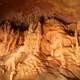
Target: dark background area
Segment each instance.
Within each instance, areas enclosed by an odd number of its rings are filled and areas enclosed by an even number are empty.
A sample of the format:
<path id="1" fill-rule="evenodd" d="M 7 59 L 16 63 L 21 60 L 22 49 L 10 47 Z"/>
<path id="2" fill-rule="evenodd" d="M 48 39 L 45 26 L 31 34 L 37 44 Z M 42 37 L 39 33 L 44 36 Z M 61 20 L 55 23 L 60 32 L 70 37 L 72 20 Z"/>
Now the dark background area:
<path id="1" fill-rule="evenodd" d="M 80 20 L 80 0 L 0 0 L 0 17 L 7 16 L 11 14 L 12 12 L 14 15 L 15 12 L 20 11 L 25 15 L 29 15 L 33 12 L 37 15 L 53 15 L 53 14 L 58 17 L 63 19 L 68 22 L 74 22 L 78 20 Z"/>

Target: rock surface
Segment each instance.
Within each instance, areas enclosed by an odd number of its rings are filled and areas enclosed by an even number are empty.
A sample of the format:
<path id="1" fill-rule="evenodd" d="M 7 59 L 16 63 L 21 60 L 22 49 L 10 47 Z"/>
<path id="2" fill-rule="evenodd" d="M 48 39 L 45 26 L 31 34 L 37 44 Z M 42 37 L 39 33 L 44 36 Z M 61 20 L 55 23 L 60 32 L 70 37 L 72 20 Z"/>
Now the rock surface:
<path id="1" fill-rule="evenodd" d="M 80 80 L 80 23 L 79 21 L 80 17 L 79 14 L 80 16 L 79 8 L 80 10 L 79 4 L 80 6 L 80 1 L 78 0 L 10 0 L 4 1 L 6 0 L 0 0 L 0 11 L 1 9 L 0 16 L 5 18 L 0 21 L 0 80 Z"/>
<path id="2" fill-rule="evenodd" d="M 30 23 L 28 29 L 27 29 L 24 31 L 20 31 L 19 28 L 21 28 L 20 25 L 22 23 L 19 23 L 19 26 L 17 23 L 14 25 L 18 27 L 17 32 L 14 27 L 12 27 L 11 23 L 8 21 L 7 20 L 4 24 L 0 25 L 0 30 L 1 34 L 0 39 L 0 80 L 56 80 L 80 80 L 80 46 L 78 40 L 79 35 L 75 34 L 76 32 L 73 33 L 76 35 L 73 35 L 69 34 L 65 28 L 62 24 L 62 23 L 57 20 L 53 18 L 54 19 L 47 19 L 43 25 L 38 21 L 37 26 L 38 27 L 36 27 L 34 22 Z M 42 31 L 43 29 L 43 33 L 42 35 Z M 79 24 L 78 22 L 77 27 Z M 32 28 L 35 27 L 37 28 Z"/>

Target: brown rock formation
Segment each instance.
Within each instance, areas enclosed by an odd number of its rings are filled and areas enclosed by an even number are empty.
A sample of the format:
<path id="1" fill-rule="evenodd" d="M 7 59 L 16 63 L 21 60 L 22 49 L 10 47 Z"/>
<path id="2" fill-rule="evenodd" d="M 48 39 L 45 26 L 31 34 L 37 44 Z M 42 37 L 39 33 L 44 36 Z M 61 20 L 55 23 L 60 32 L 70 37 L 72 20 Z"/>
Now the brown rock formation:
<path id="1" fill-rule="evenodd" d="M 30 24 L 29 22 L 29 27 L 23 30 L 22 23 L 17 23 L 13 25 L 11 22 L 7 21 L 3 24 L 1 24 L 0 29 L 1 34 L 0 39 L 0 79 L 3 80 L 44 80 L 42 79 L 47 80 L 79 80 L 80 78 L 80 67 L 79 69 L 80 63 L 80 46 L 78 41 L 78 37 L 79 37 L 76 32 L 71 33 L 67 28 L 65 31 L 65 28 L 62 23 L 53 18 L 51 19 L 47 19 L 43 25 L 38 21 L 38 23 L 31 22 Z M 76 25 L 79 26 L 79 23 Z M 37 26 L 36 28 L 35 23 Z M 43 34 L 42 32 L 43 29 Z"/>
<path id="2" fill-rule="evenodd" d="M 10 0 L 4 1 L 6 0 L 1 0 L 0 3 L 0 11 L 1 9 L 0 16 L 5 18 L 1 20 L 0 21 L 0 80 L 80 80 L 80 25 L 79 18 L 80 20 L 79 13 L 79 0 L 34 0 Z"/>

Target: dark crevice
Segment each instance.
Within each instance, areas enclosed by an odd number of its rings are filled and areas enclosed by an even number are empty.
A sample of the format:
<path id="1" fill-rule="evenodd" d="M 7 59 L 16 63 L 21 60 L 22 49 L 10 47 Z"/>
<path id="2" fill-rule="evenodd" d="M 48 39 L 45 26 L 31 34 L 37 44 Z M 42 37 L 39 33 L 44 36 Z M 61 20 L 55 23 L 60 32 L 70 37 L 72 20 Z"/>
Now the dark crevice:
<path id="1" fill-rule="evenodd" d="M 39 17 L 39 21 L 41 24 L 41 34 L 44 34 L 43 26 L 45 22 L 45 18 L 46 17 L 43 16 Z"/>
<path id="2" fill-rule="evenodd" d="M 62 24 L 67 25 L 72 24 L 68 22 L 67 22 L 64 20 L 60 18 L 56 17 L 53 18 L 55 19 L 62 23 Z"/>
<path id="3" fill-rule="evenodd" d="M 74 36 L 75 34 L 75 32 L 70 30 L 64 29 L 65 32 L 71 36 Z"/>
<path id="4" fill-rule="evenodd" d="M 5 24 L 5 20 L 2 18 L 0 18 L 0 26 Z"/>
<path id="5" fill-rule="evenodd" d="M 59 73 L 67 79 L 70 80 L 80 80 L 80 79 L 75 76 L 74 78 L 69 77 L 63 74 L 63 73 Z"/>
<path id="6" fill-rule="evenodd" d="M 28 30 L 29 26 L 28 24 L 22 23 L 17 23 L 16 21 L 12 21 L 10 22 L 11 26 L 11 29 L 15 30 L 13 31 L 18 31 L 23 32 L 27 30 Z"/>

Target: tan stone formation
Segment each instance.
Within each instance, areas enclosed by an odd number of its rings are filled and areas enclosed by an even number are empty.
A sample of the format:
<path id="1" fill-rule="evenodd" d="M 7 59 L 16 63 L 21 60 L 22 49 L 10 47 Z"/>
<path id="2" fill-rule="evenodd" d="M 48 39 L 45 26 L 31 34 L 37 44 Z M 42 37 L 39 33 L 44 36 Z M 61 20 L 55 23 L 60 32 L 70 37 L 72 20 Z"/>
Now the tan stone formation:
<path id="1" fill-rule="evenodd" d="M 69 34 L 69 32 L 67 32 L 68 29 L 65 30 L 65 26 L 67 25 L 64 25 L 59 21 L 53 18 L 49 19 L 46 19 L 44 24 L 43 25 L 43 34 L 41 33 L 42 31 L 42 25 L 38 20 L 37 27 L 35 26 L 34 22 L 31 22 L 29 25 L 29 29 L 23 32 L 17 31 L 17 32 L 10 28 L 13 26 L 9 23 L 11 22 L 5 22 L 5 24 L 1 25 L 0 32 L 1 30 L 0 43 L 0 80 L 56 80 L 79 80 L 80 78 L 80 46 L 78 42 L 78 32 L 77 32 L 73 30 L 74 35 Z M 77 27 L 79 26 L 79 21 L 78 23 L 74 25 Z M 35 27 L 37 28 L 33 28 L 33 26 Z M 70 25 L 67 26 L 71 26 L 71 23 Z"/>
<path id="2" fill-rule="evenodd" d="M 80 6 L 80 0 L 0 0 L 0 25 L 0 80 L 80 80 L 80 20 L 80 10 L 79 4 Z"/>

